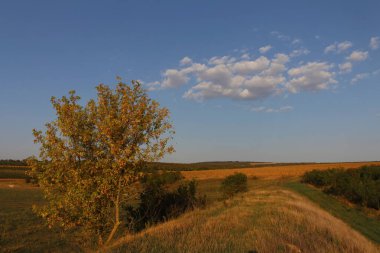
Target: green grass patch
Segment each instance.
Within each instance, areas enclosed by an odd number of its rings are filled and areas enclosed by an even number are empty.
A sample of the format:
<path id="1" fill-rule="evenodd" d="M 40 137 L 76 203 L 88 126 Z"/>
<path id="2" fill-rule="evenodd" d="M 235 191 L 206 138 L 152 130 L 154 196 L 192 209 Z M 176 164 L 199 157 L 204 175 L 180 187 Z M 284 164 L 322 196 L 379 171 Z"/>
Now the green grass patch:
<path id="1" fill-rule="evenodd" d="M 306 197 L 317 204 L 324 209 L 336 217 L 342 220 L 355 229 L 371 240 L 377 243 L 380 243 L 380 220 L 376 218 L 369 217 L 362 211 L 358 209 L 351 207 L 324 193 L 319 190 L 306 185 L 299 182 L 286 182 L 284 186 Z"/>

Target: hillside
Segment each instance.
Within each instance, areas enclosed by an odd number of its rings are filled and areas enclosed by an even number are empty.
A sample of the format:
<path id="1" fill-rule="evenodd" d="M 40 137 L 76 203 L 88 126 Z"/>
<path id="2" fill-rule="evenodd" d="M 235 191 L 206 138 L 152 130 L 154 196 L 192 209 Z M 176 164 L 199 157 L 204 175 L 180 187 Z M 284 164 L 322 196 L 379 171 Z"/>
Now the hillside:
<path id="1" fill-rule="evenodd" d="M 261 252 L 378 252 L 378 248 L 362 235 L 352 229 L 346 224 L 295 193 L 273 186 L 257 189 L 227 201 L 214 203 L 211 207 L 204 210 L 196 210 L 177 219 L 151 228 L 136 235 L 127 236 L 113 246 L 109 251 L 116 252 Z"/>

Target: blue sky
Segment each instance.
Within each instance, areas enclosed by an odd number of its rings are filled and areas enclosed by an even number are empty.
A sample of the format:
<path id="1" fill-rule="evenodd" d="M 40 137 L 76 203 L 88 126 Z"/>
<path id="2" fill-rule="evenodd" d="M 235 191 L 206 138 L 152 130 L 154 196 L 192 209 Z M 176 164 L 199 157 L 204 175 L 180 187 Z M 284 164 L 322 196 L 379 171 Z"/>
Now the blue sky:
<path id="1" fill-rule="evenodd" d="M 45 122 L 54 119 L 54 112 L 50 104 L 50 96 L 62 96 L 74 88 L 84 101 L 95 96 L 95 86 L 100 83 L 114 85 L 116 75 L 126 80 L 136 79 L 142 81 L 152 97 L 170 109 L 176 132 L 174 143 L 177 152 L 165 160 L 181 162 L 227 160 L 296 162 L 301 161 L 343 161 L 380 160 L 380 27 L 380 1 L 0 1 L 0 158 L 23 158 L 38 152 L 38 147 L 33 144 L 32 128 L 42 129 Z"/>

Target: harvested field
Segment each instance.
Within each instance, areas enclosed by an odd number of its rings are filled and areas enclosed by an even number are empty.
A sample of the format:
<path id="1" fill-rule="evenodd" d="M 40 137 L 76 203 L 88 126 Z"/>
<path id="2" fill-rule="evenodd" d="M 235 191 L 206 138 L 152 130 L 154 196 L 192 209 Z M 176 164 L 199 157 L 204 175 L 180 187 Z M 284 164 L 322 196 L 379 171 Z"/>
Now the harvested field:
<path id="1" fill-rule="evenodd" d="M 252 168 L 223 169 L 211 170 L 185 171 L 181 172 L 187 179 L 196 179 L 200 180 L 211 179 L 220 179 L 238 172 L 246 174 L 249 177 L 257 177 L 261 179 L 276 179 L 290 177 L 297 177 L 303 175 L 305 172 L 310 171 L 315 169 L 320 170 L 324 170 L 332 168 L 357 168 L 368 165 L 380 165 L 380 162 L 357 162 L 355 163 L 316 163 L 308 164 L 290 165 L 286 165 L 276 166 L 276 165 L 264 167 Z"/>

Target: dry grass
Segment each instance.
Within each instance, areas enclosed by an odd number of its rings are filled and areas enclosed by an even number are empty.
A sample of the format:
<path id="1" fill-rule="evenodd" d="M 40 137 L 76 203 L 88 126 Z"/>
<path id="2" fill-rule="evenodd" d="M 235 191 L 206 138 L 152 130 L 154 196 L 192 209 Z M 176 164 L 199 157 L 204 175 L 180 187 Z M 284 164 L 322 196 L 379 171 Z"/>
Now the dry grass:
<path id="1" fill-rule="evenodd" d="M 235 173 L 240 172 L 245 174 L 249 177 L 255 176 L 264 179 L 276 179 L 286 177 L 295 177 L 303 175 L 305 172 L 310 171 L 315 169 L 322 170 L 333 168 L 358 168 L 362 166 L 369 165 L 380 165 L 380 162 L 359 162 L 357 163 L 336 163 L 306 164 L 283 166 L 277 166 L 275 165 L 266 167 L 252 168 L 225 169 L 211 170 L 185 171 L 180 172 L 188 179 L 196 179 L 200 180 L 211 179 L 220 179 Z"/>
<path id="2" fill-rule="evenodd" d="M 260 253 L 269 252 L 367 252 L 379 252 L 379 249 L 364 237 L 344 223 L 297 194 L 284 190 L 272 187 L 265 190 L 252 191 L 225 202 L 219 202 L 204 210 L 196 210 L 179 218 L 146 230 L 136 235 L 127 236 L 115 244 L 109 251 L 116 252 L 247 252 L 255 250 Z"/>

